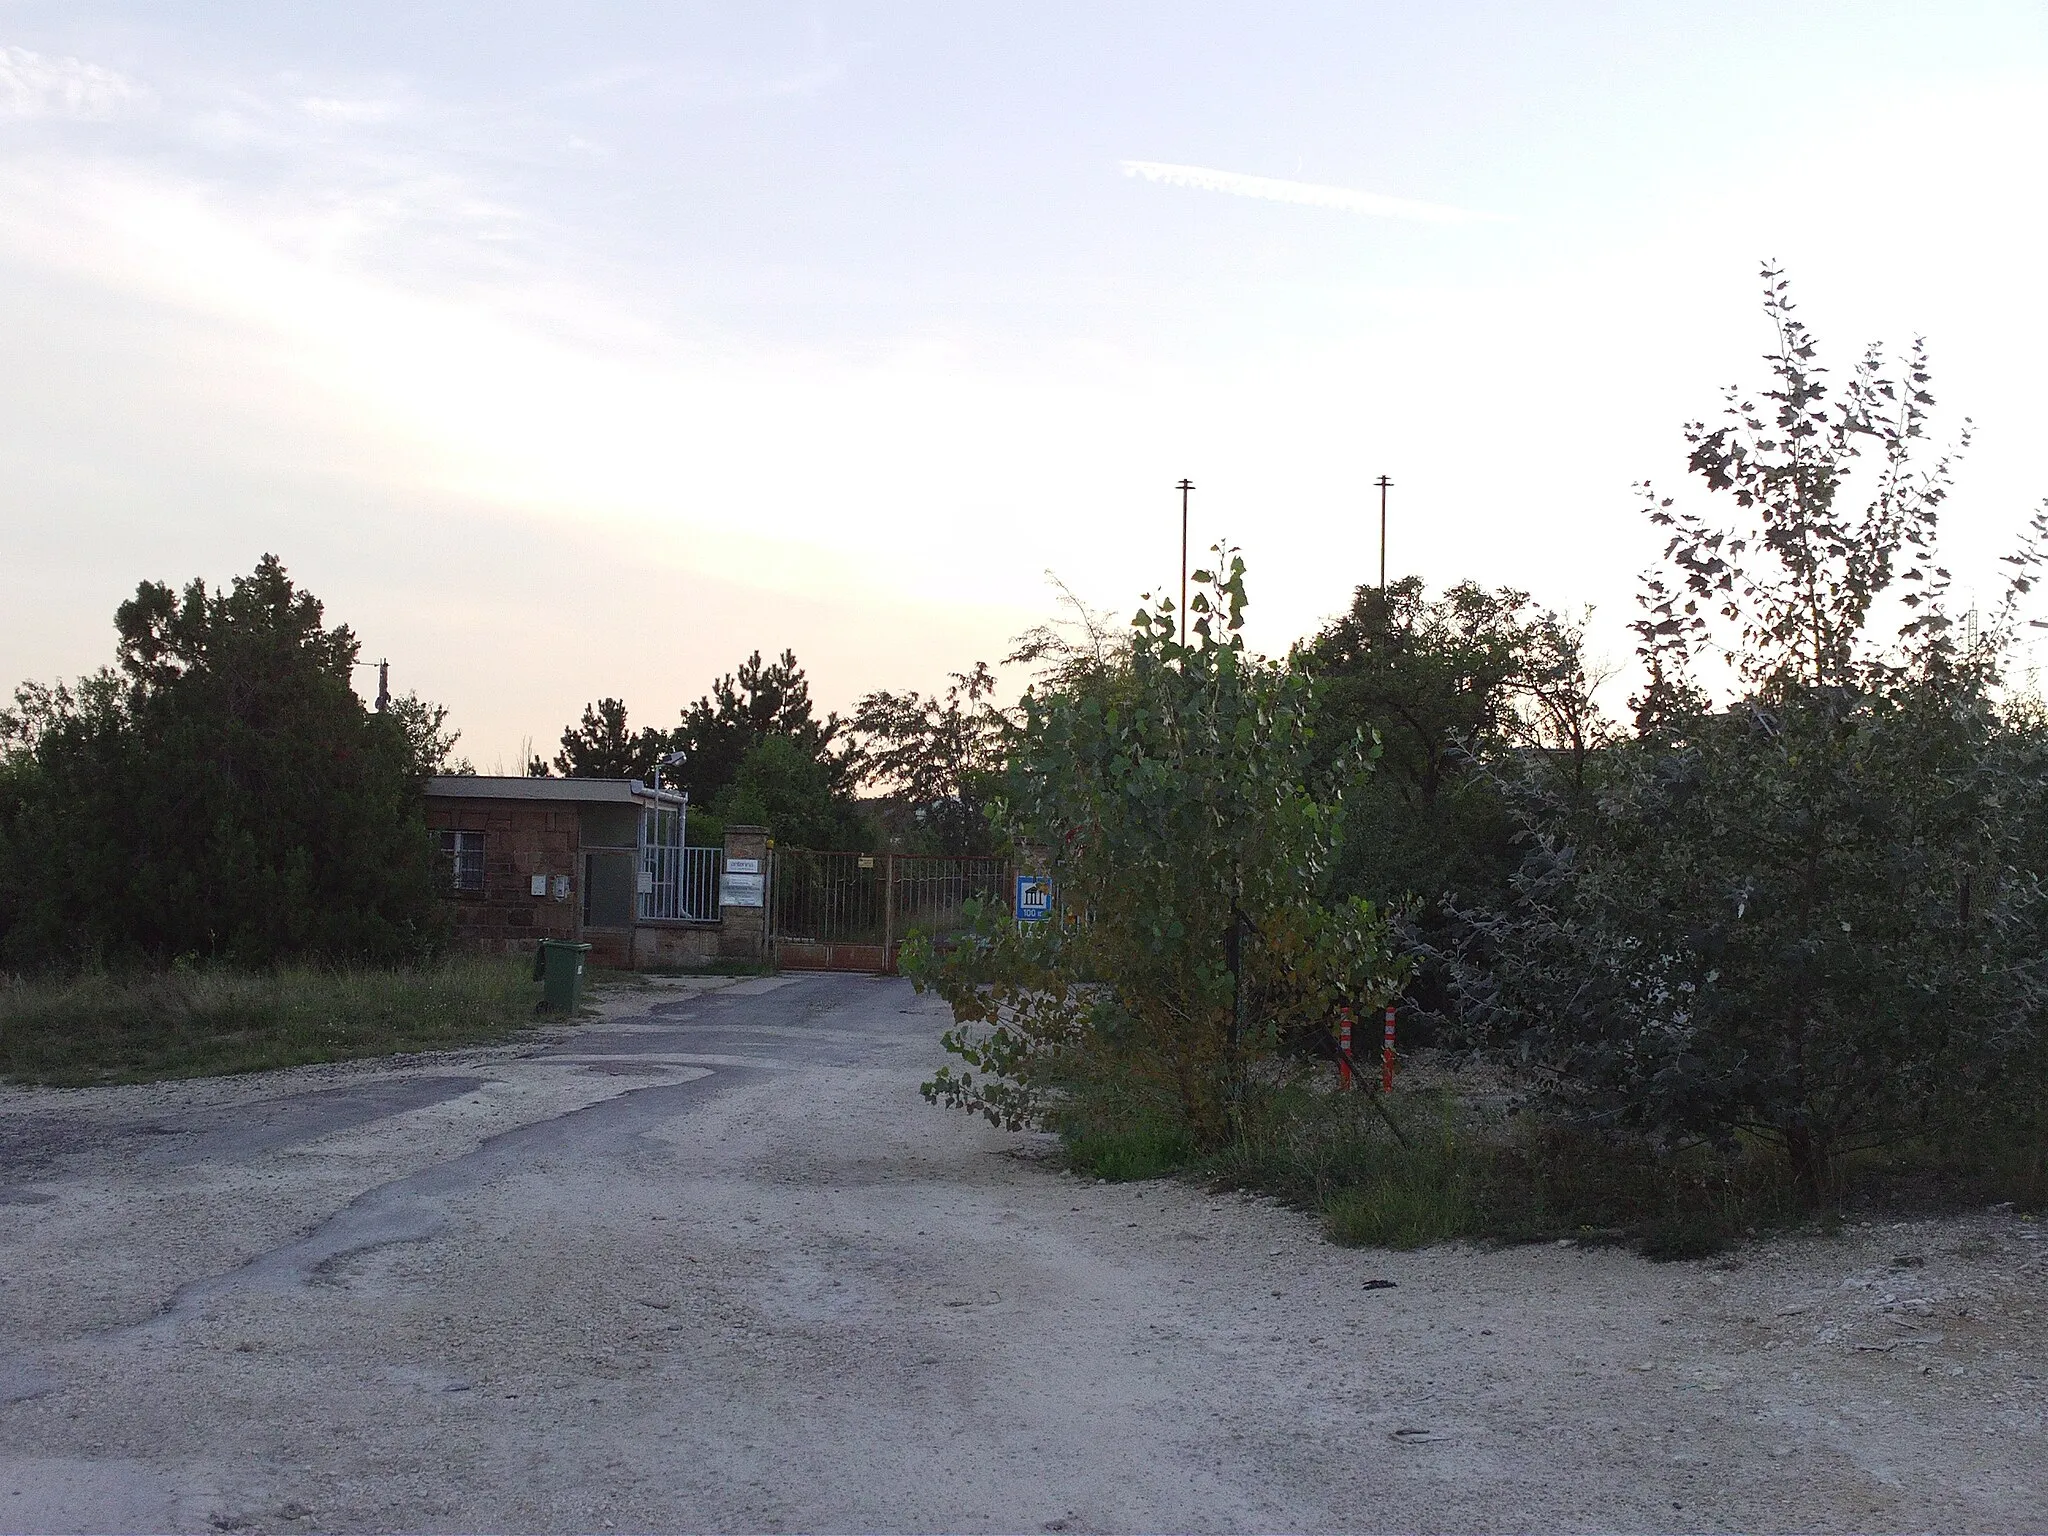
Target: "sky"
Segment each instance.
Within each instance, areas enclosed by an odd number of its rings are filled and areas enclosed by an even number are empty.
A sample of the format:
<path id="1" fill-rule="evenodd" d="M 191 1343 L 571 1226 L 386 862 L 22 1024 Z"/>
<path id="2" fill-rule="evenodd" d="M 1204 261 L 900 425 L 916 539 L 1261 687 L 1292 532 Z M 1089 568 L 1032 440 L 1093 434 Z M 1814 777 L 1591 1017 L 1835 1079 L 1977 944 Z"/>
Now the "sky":
<path id="1" fill-rule="evenodd" d="M 638 723 L 662 723 L 750 652 L 794 649 L 830 708 L 878 688 L 932 689 L 1057 610 L 1050 572 L 1088 604 L 1121 614 L 1177 579 L 1182 477 L 1197 550 L 1226 536 L 1248 559 L 1253 643 L 1275 652 L 1337 613 L 1378 568 L 1376 476 L 1390 476 L 1390 571 L 1517 586 L 1558 608 L 1592 607 L 1595 649 L 1624 658 L 1635 576 L 1658 552 L 1635 485 L 1682 490 L 1684 425 L 1761 371 L 1760 263 L 1784 262 L 1803 312 L 1842 369 L 1867 342 L 1928 338 L 1945 430 L 1976 424 L 1947 520 L 1960 587 L 1995 596 L 1992 566 L 2048 491 L 2039 425 L 2047 418 L 2048 8 L 2035 4 L 912 5 L 0 3 L 0 685 L 80 675 L 112 658 L 112 610 L 142 580 L 223 582 L 273 551 L 407 688 L 446 704 L 476 765 L 514 771 L 597 695 L 623 696 Z"/>

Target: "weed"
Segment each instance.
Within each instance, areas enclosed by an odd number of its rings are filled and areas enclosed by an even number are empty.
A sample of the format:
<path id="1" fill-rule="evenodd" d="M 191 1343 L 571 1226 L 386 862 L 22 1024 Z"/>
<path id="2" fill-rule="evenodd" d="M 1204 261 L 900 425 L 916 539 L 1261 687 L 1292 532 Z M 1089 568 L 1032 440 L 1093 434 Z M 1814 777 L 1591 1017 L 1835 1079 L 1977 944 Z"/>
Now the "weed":
<path id="1" fill-rule="evenodd" d="M 1164 1095 L 1144 1093 L 1128 1081 L 1071 1088 L 1055 1121 L 1073 1167 L 1111 1179 L 1140 1179 L 1178 1173 L 1218 1187 L 1256 1190 L 1321 1216 L 1328 1238 L 1341 1244 L 1410 1248 L 1453 1239 L 1627 1243 L 1655 1259 L 1698 1258 L 1718 1252 L 1741 1234 L 1797 1215 L 1782 1162 L 1755 1148 L 1662 1150 L 1637 1137 L 1596 1132 L 1523 1115 L 1510 1118 L 1483 1113 L 1446 1086 L 1409 1089 L 1384 1102 L 1369 1092 L 1339 1094 L 1310 1079 L 1261 1084 L 1241 1105 L 1235 1137 L 1222 1146 L 1202 1153 Z"/>
<path id="2" fill-rule="evenodd" d="M 1472 1209 L 1457 1183 L 1413 1177 L 1405 1169 L 1338 1192 L 1324 1205 L 1324 1228 L 1331 1240 L 1344 1246 L 1370 1246 L 1407 1250 L 1455 1238 L 1475 1235 Z"/>
<path id="3" fill-rule="evenodd" d="M 1197 1156 L 1196 1139 L 1169 1093 L 1135 1075 L 1121 1075 L 1113 1072 L 1066 1084 L 1051 1124 L 1061 1137 L 1067 1163 L 1077 1171 L 1120 1182 L 1155 1178 L 1187 1168 Z"/>
<path id="4" fill-rule="evenodd" d="M 1193 1142 L 1183 1128 L 1161 1120 L 1149 1120 L 1122 1127 L 1099 1127 L 1076 1130 L 1064 1140 L 1069 1165 L 1094 1176 L 1118 1182 L 1153 1179 L 1185 1168 L 1193 1156 Z"/>

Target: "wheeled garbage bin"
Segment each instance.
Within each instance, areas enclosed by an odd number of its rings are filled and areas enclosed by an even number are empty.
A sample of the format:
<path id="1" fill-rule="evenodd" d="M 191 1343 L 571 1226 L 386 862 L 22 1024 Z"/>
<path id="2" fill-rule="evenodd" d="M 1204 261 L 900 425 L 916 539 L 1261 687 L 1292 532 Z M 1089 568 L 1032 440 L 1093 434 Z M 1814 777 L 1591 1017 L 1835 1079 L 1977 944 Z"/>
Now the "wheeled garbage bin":
<path id="1" fill-rule="evenodd" d="M 585 958 L 591 947 L 588 943 L 546 939 L 540 942 L 535 959 L 535 977 L 544 983 L 544 994 L 541 1006 L 544 1011 L 573 1014 L 580 1004 Z"/>

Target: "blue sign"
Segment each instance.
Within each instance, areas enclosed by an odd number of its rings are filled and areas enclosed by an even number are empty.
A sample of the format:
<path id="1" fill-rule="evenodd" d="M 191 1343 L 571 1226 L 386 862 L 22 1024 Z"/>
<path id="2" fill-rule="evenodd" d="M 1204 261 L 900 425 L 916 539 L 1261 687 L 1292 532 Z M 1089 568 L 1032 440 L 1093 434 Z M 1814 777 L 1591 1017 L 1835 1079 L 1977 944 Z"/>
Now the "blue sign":
<path id="1" fill-rule="evenodd" d="M 1042 876 L 1018 874 L 1016 878 L 1014 911 L 1018 922 L 1037 922 L 1046 920 L 1051 913 L 1052 889 L 1050 881 Z"/>

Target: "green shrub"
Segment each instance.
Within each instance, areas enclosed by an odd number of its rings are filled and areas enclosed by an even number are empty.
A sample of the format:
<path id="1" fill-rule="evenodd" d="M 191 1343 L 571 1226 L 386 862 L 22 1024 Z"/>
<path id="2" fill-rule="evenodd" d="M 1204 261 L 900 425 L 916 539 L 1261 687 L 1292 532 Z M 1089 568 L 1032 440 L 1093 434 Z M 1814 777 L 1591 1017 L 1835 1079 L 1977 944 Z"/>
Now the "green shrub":
<path id="1" fill-rule="evenodd" d="M 1603 749 L 1583 785 L 1559 777 L 1552 757 L 1530 754 L 1512 788 L 1527 855 L 1501 908 L 1474 915 L 1459 974 L 1468 1017 L 1551 1084 L 1570 1119 L 1629 1129 L 1668 1145 L 1761 1138 L 1784 1153 L 1811 1202 L 1835 1199 L 1840 1160 L 1972 1121 L 2021 1072 L 2040 1088 L 2040 1022 L 2048 1006 L 2048 887 L 2042 879 L 2048 740 L 2038 709 L 2015 705 L 1999 688 L 2023 596 L 2039 582 L 2048 554 L 2048 512 L 2037 513 L 2008 565 L 2008 590 L 1981 622 L 1955 623 L 1936 542 L 1950 461 L 1915 462 L 1933 401 L 1920 347 L 1894 372 L 1874 348 L 1834 391 L 1776 270 L 1767 272 L 1766 308 L 1779 340 L 1768 385 L 1753 398 L 1731 390 L 1720 426 L 1690 425 L 1690 466 L 1722 500 L 1724 521 L 1653 496 L 1650 521 L 1670 531 L 1663 567 L 1648 574 L 1635 627 L 1645 679 L 1633 737 Z M 1735 697 L 1714 700 L 1700 679 L 1733 673 Z M 1867 478 L 1871 493 L 1859 510 L 1848 493 Z"/>
<path id="2" fill-rule="evenodd" d="M 1392 957 L 1386 914 L 1363 900 L 1323 902 L 1345 786 L 1370 763 L 1358 740 L 1332 764 L 1316 759 L 1316 687 L 1297 656 L 1275 663 L 1245 648 L 1243 562 L 1219 545 L 1217 569 L 1199 572 L 1188 624 L 1168 600 L 1135 615 L 1125 647 L 1096 667 L 1023 701 L 1001 821 L 1020 846 L 1037 850 L 1060 910 L 1046 922 L 1018 923 L 1004 904 L 968 903 L 968 926 L 941 951 L 917 934 L 903 947 L 903 971 L 951 1005 L 956 1025 L 941 1041 L 956 1058 L 923 1086 L 926 1097 L 1012 1127 L 1041 1123 L 1070 1085 L 1127 1079 L 1175 1100 L 1174 1121 L 1204 1150 L 1232 1142 L 1254 1081 L 1290 1038 L 1330 1029 L 1337 1003 L 1373 1006 L 1395 991 L 1405 967 Z"/>
<path id="3" fill-rule="evenodd" d="M 1138 1091 L 1129 1081 L 1070 1085 L 1052 1118 L 1073 1167 L 1105 1178 L 1136 1179 L 1176 1174 L 1219 1188 L 1257 1191 L 1321 1216 L 1327 1236 L 1340 1244 L 1408 1248 L 1457 1239 L 1515 1243 L 1559 1240 L 1625 1244 L 1655 1259 L 1693 1258 L 1717 1252 L 1749 1232 L 1803 1215 L 1783 1156 L 1759 1145 L 1720 1150 L 1702 1144 L 1674 1154 L 1639 1136 L 1565 1126 L 1529 1115 L 1482 1113 L 1449 1088 L 1402 1091 L 1385 1101 L 1372 1091 L 1337 1093 L 1324 1082 L 1300 1078 L 1262 1084 L 1248 1094 L 1237 1138 L 1204 1152 L 1167 1094 Z"/>

